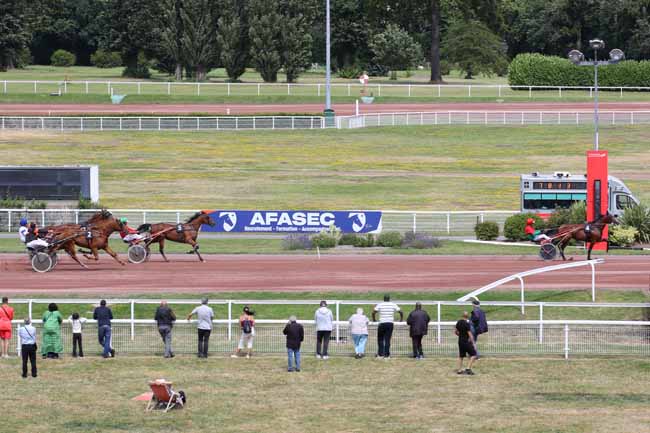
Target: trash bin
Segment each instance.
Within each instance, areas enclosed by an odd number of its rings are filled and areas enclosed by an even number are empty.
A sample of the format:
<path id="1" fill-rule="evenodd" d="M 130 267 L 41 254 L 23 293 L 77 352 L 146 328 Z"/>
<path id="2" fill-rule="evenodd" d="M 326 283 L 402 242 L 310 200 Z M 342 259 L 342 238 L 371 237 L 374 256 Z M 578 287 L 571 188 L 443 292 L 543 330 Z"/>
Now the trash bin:
<path id="1" fill-rule="evenodd" d="M 336 122 L 335 113 L 333 109 L 325 109 L 323 113 L 324 117 L 324 126 L 327 128 L 332 128 L 336 127 Z"/>

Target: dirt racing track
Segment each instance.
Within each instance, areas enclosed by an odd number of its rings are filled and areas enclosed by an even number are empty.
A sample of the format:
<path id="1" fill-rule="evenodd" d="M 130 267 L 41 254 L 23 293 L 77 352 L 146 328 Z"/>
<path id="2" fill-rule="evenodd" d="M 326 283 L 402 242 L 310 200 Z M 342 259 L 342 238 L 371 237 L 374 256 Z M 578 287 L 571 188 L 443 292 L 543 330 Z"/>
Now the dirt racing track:
<path id="1" fill-rule="evenodd" d="M 99 263 L 90 263 L 88 271 L 81 269 L 67 257 L 62 257 L 59 265 L 51 272 L 40 274 L 32 271 L 25 255 L 3 254 L 0 258 L 0 292 L 4 294 L 21 293 L 43 293 L 52 294 L 85 293 L 102 295 L 155 292 L 280 291 L 448 291 L 453 290 L 470 291 L 511 274 L 552 264 L 533 256 L 443 256 L 323 255 L 320 260 L 314 255 L 208 255 L 206 263 L 199 263 L 194 256 L 172 254 L 170 263 L 166 263 L 156 254 L 149 262 L 139 265 L 129 264 L 123 267 L 104 254 Z M 638 256 L 609 256 L 605 263 L 597 266 L 596 283 L 598 289 L 648 289 L 650 282 L 650 257 Z M 525 286 L 530 289 L 589 289 L 591 282 L 591 269 L 588 266 L 527 277 Z M 503 287 L 518 288 L 520 283 L 516 282 Z"/>

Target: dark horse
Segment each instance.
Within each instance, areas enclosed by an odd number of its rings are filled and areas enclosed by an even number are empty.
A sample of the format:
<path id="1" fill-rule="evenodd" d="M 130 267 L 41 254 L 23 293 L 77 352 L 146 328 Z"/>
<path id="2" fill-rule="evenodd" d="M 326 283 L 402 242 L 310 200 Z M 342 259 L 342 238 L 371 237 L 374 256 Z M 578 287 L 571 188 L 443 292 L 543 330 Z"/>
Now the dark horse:
<path id="1" fill-rule="evenodd" d="M 201 227 L 204 223 L 212 226 L 216 225 L 214 221 L 206 212 L 198 212 L 192 216 L 183 224 L 158 223 L 156 224 L 144 224 L 138 227 L 138 232 L 151 232 L 151 238 L 150 243 L 159 243 L 159 250 L 165 261 L 169 261 L 164 253 L 164 244 L 166 240 L 182 243 L 190 244 L 193 248 L 192 252 L 196 253 L 200 261 L 204 261 L 199 252 L 199 246 L 196 241 Z"/>
<path id="2" fill-rule="evenodd" d="M 592 222 L 587 224 L 569 224 L 560 226 L 558 230 L 558 235 L 559 241 L 557 245 L 563 260 L 566 260 L 564 250 L 572 238 L 589 244 L 587 258 L 587 260 L 591 260 L 591 253 L 595 243 L 603 241 L 603 234 L 604 228 L 607 224 L 619 222 L 608 212 Z M 590 230 L 585 230 L 588 225 Z"/>

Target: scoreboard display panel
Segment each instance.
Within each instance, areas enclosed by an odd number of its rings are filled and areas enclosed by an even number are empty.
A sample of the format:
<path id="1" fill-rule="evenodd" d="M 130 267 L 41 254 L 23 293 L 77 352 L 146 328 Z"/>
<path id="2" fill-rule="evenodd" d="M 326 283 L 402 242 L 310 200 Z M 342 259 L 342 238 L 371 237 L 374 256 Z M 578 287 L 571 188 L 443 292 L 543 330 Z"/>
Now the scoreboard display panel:
<path id="1" fill-rule="evenodd" d="M 36 166 L 2 166 L 0 170 L 0 198 L 19 198 L 27 200 L 61 201 L 78 200 L 82 198 L 98 202 L 99 198 L 98 166 L 68 166 L 58 167 Z"/>

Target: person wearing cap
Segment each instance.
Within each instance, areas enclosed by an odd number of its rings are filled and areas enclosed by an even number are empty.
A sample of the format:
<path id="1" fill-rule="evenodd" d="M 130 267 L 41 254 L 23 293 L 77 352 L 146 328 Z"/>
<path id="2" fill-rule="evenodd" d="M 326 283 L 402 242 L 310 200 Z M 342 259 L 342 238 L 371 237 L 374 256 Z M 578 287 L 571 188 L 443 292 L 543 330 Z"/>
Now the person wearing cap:
<path id="1" fill-rule="evenodd" d="M 535 222 L 534 218 L 528 218 L 526 224 L 525 233 L 530 241 L 537 242 L 544 240 L 550 240 L 551 238 L 545 234 L 542 233 L 541 230 L 536 230 L 534 226 Z"/>
<path id="2" fill-rule="evenodd" d="M 480 355 L 477 346 L 478 335 L 488 332 L 488 326 L 485 312 L 480 308 L 480 301 L 475 297 L 472 302 L 473 308 L 470 317 L 471 330 L 476 348 L 477 358 L 481 356 Z"/>
<path id="3" fill-rule="evenodd" d="M 129 243 L 140 240 L 144 238 L 144 236 L 140 234 L 137 230 L 133 228 L 128 225 L 128 219 L 124 217 L 118 219 L 122 225 L 122 229 L 120 232 L 120 236 L 124 242 Z"/>
<path id="4" fill-rule="evenodd" d="M 409 315 L 406 322 L 409 327 L 409 334 L 412 340 L 413 356 L 414 359 L 424 359 L 423 353 L 422 342 L 423 337 L 428 334 L 428 325 L 430 321 L 430 317 L 426 311 L 422 309 L 422 303 L 417 302 L 413 311 Z"/>
<path id="5" fill-rule="evenodd" d="M 27 249 L 28 248 L 37 250 L 41 248 L 45 248 L 49 246 L 48 242 L 43 239 L 39 238 L 39 230 L 35 222 L 29 224 L 29 228 L 25 236 L 25 241 Z"/>
<path id="6" fill-rule="evenodd" d="M 186 317 L 189 322 L 194 314 L 197 316 L 198 346 L 198 358 L 208 358 L 208 349 L 209 339 L 212 328 L 212 321 L 214 318 L 214 311 L 208 305 L 208 298 L 204 297 L 201 301 L 201 305 L 193 309 L 191 313 Z"/>
<path id="7" fill-rule="evenodd" d="M 21 218 L 20 222 L 20 226 L 18 230 L 19 237 L 21 242 L 24 244 L 26 243 L 26 236 L 29 230 L 27 226 L 28 226 L 28 222 L 27 222 L 26 218 Z"/>
<path id="8" fill-rule="evenodd" d="M 314 318 L 317 331 L 316 354 L 316 359 L 329 359 L 328 350 L 329 342 L 333 328 L 333 315 L 331 310 L 327 306 L 327 302 L 323 300 L 320 303 L 320 307 L 316 310 Z"/>
<path id="9" fill-rule="evenodd" d="M 242 313 L 239 318 L 239 322 L 241 331 L 241 334 L 238 345 L 231 357 L 236 359 L 245 347 L 247 350 L 246 358 L 249 359 L 252 355 L 253 341 L 255 333 L 255 326 L 254 313 L 248 306 L 244 306 Z"/>
<path id="10" fill-rule="evenodd" d="M 288 359 L 288 372 L 294 372 L 292 371 L 301 372 L 300 355 L 300 349 L 302 341 L 304 341 L 304 329 L 302 325 L 298 323 L 295 315 L 291 315 L 289 321 L 283 330 L 283 334 L 286 335 L 286 344 Z M 294 359 L 295 361 L 295 369 L 294 366 Z"/>

